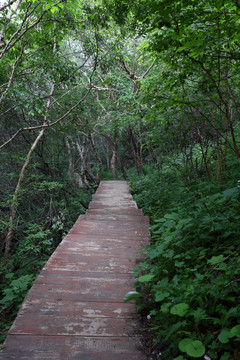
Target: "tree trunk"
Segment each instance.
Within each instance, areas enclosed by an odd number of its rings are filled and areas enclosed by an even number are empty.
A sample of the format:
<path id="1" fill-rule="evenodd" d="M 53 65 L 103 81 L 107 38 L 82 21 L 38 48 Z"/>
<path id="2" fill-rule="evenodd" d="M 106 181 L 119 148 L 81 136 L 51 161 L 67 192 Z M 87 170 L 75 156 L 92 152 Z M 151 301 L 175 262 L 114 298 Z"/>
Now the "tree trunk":
<path id="1" fill-rule="evenodd" d="M 199 127 L 197 130 L 198 136 L 199 141 L 202 154 L 202 156 L 204 164 L 205 170 L 207 174 L 209 181 L 211 181 L 211 178 L 208 166 L 207 161 L 206 155 L 203 147 L 201 135 Z"/>
<path id="2" fill-rule="evenodd" d="M 102 141 L 102 147 L 104 155 L 106 159 L 107 169 L 109 171 L 111 171 L 110 159 L 109 155 L 109 151 L 110 145 L 109 146 L 110 140 L 108 134 L 106 137 L 106 142 Z"/>
<path id="3" fill-rule="evenodd" d="M 142 163 L 141 146 L 140 147 L 135 143 L 133 134 L 132 129 L 128 129 L 127 136 L 128 136 L 128 140 L 130 144 L 132 151 L 133 157 L 135 164 L 138 175 L 140 175 L 142 172 Z"/>
<path id="4" fill-rule="evenodd" d="M 118 180 L 116 166 L 117 154 L 116 156 L 116 152 L 115 148 L 112 152 L 111 164 L 111 168 L 114 180 Z"/>
<path id="5" fill-rule="evenodd" d="M 99 184 L 101 179 L 102 163 L 101 159 L 98 153 L 93 139 L 92 136 L 91 132 L 89 130 L 88 135 L 88 136 L 93 152 L 96 159 L 96 161 L 98 165 L 98 169 L 96 177 L 96 183 Z"/>
<path id="6" fill-rule="evenodd" d="M 22 182 L 22 181 L 27 170 L 28 165 L 30 161 L 31 156 L 40 140 L 42 138 L 45 129 L 42 129 L 33 143 L 28 153 L 25 161 L 20 173 L 19 177 L 14 193 L 11 203 L 10 210 L 9 226 L 7 234 L 5 240 L 5 252 L 4 256 L 5 262 L 8 260 L 9 254 L 12 246 L 12 242 L 14 226 L 14 222 L 16 213 L 17 205 L 18 195 Z"/>
<path id="7" fill-rule="evenodd" d="M 70 144 L 67 138 L 65 140 L 66 147 L 67 147 L 69 163 L 68 175 L 70 179 L 74 179 L 77 184 L 77 185 L 79 188 L 83 186 L 83 182 L 81 177 L 79 173 L 77 172 L 76 172 L 73 158 L 72 151 Z"/>
<path id="8" fill-rule="evenodd" d="M 125 180 L 126 180 L 128 179 L 127 174 L 124 167 L 123 163 L 120 158 L 118 154 L 117 155 L 117 159 L 120 169 Z"/>
<path id="9" fill-rule="evenodd" d="M 16 214 L 18 195 L 22 182 L 32 155 L 36 147 L 43 136 L 45 130 L 45 126 L 47 122 L 47 117 L 48 111 L 50 107 L 51 102 L 51 98 L 54 92 L 54 87 L 55 89 L 54 83 L 53 83 L 49 94 L 45 109 L 46 113 L 44 117 L 42 126 L 43 126 L 28 152 L 27 156 L 21 170 L 17 184 L 14 193 L 11 203 L 10 210 L 9 226 L 7 234 L 5 240 L 5 249 L 4 258 L 5 262 L 7 262 L 12 245 L 13 233 L 15 216 Z"/>
<path id="10" fill-rule="evenodd" d="M 114 180 L 118 180 L 116 165 L 117 161 L 118 147 L 118 141 L 116 133 L 115 132 L 114 139 L 112 152 L 112 156 L 110 165 Z"/>
<path id="11" fill-rule="evenodd" d="M 74 173 L 74 169 L 73 158 L 71 148 L 69 142 L 67 138 L 65 138 L 65 143 L 67 148 L 68 156 L 69 166 L 68 170 L 68 174 L 71 178 L 72 177 Z"/>

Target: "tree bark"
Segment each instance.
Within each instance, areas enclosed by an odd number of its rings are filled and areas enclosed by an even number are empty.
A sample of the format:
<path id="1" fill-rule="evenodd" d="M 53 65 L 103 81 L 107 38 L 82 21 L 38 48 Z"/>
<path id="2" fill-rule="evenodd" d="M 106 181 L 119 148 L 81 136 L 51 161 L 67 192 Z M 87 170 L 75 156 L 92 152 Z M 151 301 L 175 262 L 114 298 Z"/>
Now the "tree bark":
<path id="1" fill-rule="evenodd" d="M 5 262 L 7 262 L 12 245 L 13 234 L 14 226 L 14 222 L 16 213 L 18 196 L 21 185 L 29 163 L 32 155 L 39 142 L 43 136 L 44 135 L 45 127 L 47 120 L 47 116 L 48 112 L 51 102 L 51 98 L 54 92 L 54 84 L 52 84 L 50 93 L 48 97 L 47 103 L 45 108 L 46 114 L 44 117 L 43 121 L 42 128 L 39 133 L 32 145 L 27 155 L 24 163 L 22 167 L 16 187 L 14 193 L 11 203 L 10 210 L 9 226 L 7 234 L 5 240 L 5 251 L 4 256 Z"/>
<path id="2" fill-rule="evenodd" d="M 116 162 L 117 158 L 116 151 L 114 148 L 112 152 L 111 164 L 111 168 L 114 180 L 118 180 L 116 166 Z"/>
<path id="3" fill-rule="evenodd" d="M 116 165 L 117 160 L 118 146 L 118 141 L 117 136 L 115 133 L 114 139 L 112 153 L 111 163 L 110 164 L 114 180 L 118 180 Z"/>
<path id="4" fill-rule="evenodd" d="M 132 129 L 128 129 L 127 134 L 128 138 L 132 151 L 133 157 L 138 175 L 140 175 L 142 172 L 142 159 L 141 146 L 135 143 Z"/>
<path id="5" fill-rule="evenodd" d="M 91 146 L 92 149 L 98 165 L 98 169 L 96 177 L 96 183 L 99 184 L 101 179 L 102 163 L 101 159 L 97 151 L 92 135 L 90 131 L 88 132 L 88 136 Z"/>
<path id="6" fill-rule="evenodd" d="M 200 146 L 202 154 L 205 170 L 207 174 L 209 181 L 211 181 L 211 177 L 208 166 L 207 161 L 206 155 L 203 147 L 201 135 L 199 127 L 197 130 Z"/>
<path id="7" fill-rule="evenodd" d="M 45 129 L 42 129 L 33 143 L 28 153 L 25 161 L 20 173 L 19 177 L 14 193 L 13 197 L 11 201 L 10 211 L 9 226 L 7 234 L 5 240 L 5 252 L 4 256 L 5 262 L 8 260 L 10 249 L 11 251 L 14 226 L 14 222 L 16 213 L 18 196 L 22 181 L 27 170 L 28 165 L 30 161 L 31 156 L 44 133 Z"/>
<path id="8" fill-rule="evenodd" d="M 89 183 L 89 179 L 92 183 L 96 183 L 96 180 L 94 176 L 91 172 L 88 167 L 89 147 L 89 140 L 87 137 L 81 145 L 79 141 L 76 142 L 76 145 L 80 156 L 81 162 L 81 173 L 80 175 L 82 179 L 82 181 L 86 186 L 89 190 L 92 190 L 92 186 Z"/>

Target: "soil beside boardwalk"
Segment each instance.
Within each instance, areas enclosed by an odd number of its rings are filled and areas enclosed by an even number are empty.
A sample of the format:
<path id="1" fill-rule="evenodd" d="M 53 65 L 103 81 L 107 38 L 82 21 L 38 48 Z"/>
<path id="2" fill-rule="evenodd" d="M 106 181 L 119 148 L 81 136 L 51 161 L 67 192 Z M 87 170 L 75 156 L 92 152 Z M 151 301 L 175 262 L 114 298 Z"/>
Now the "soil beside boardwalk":
<path id="1" fill-rule="evenodd" d="M 85 215 L 80 216 L 66 237 L 62 241 L 45 266 L 29 292 L 7 337 L 0 355 L 0 360 L 140 360 L 146 360 L 140 339 L 138 318 L 134 302 L 124 304 L 123 299 L 125 294 L 132 289 L 131 275 L 140 255 L 136 253 L 149 239 L 148 226 L 148 220 L 137 207 L 129 192 L 128 184 L 124 181 L 102 181 Z"/>

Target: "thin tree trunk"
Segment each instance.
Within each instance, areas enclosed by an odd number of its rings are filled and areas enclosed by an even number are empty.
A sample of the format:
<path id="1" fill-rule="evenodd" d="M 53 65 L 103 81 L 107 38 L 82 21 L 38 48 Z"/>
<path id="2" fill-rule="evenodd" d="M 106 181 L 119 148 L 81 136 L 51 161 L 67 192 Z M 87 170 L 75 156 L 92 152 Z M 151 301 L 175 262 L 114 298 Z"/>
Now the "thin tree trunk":
<path id="1" fill-rule="evenodd" d="M 71 147 L 69 142 L 67 138 L 65 140 L 66 147 L 67 147 L 69 163 L 68 176 L 71 178 L 75 179 L 76 182 L 79 188 L 82 187 L 83 183 L 82 179 L 79 173 L 76 172 L 75 169 L 73 157 Z"/>
<path id="2" fill-rule="evenodd" d="M 125 180 L 126 180 L 128 179 L 127 174 L 124 167 L 123 163 L 120 158 L 118 154 L 117 155 L 117 159 L 120 169 Z"/>
<path id="3" fill-rule="evenodd" d="M 200 146 L 202 154 L 204 164 L 205 168 L 209 181 L 211 181 L 211 178 L 207 162 L 206 154 L 205 154 L 203 146 L 200 132 L 199 127 L 197 130 Z"/>
<path id="4" fill-rule="evenodd" d="M 72 177 L 74 173 L 74 169 L 73 160 L 71 149 L 69 142 L 67 138 L 65 138 L 65 143 L 67 148 L 68 156 L 69 165 L 68 174 L 71 178 Z"/>
<path id="5" fill-rule="evenodd" d="M 18 196 L 22 181 L 27 170 L 27 169 L 31 156 L 44 133 L 45 129 L 42 129 L 39 133 L 37 137 L 31 147 L 28 153 L 25 161 L 20 173 L 19 177 L 14 193 L 13 197 L 11 201 L 10 211 L 9 226 L 7 234 L 5 240 L 5 254 L 4 256 L 6 262 L 8 258 L 10 250 L 11 250 L 13 234 L 14 226 L 14 222 L 16 213 Z"/>
<path id="6" fill-rule="evenodd" d="M 111 169 L 110 163 L 109 152 L 109 148 L 110 148 L 109 144 L 110 142 L 108 134 L 106 137 L 106 142 L 102 141 L 102 147 L 104 155 L 106 159 L 107 169 L 109 172 Z"/>
<path id="7" fill-rule="evenodd" d="M 88 135 L 88 136 L 93 152 L 95 157 L 98 165 L 98 169 L 96 179 L 96 183 L 99 184 L 101 179 L 102 163 L 101 159 L 98 153 L 93 139 L 92 136 L 91 132 L 89 130 Z"/>
<path id="8" fill-rule="evenodd" d="M 128 138 L 132 151 L 133 157 L 135 164 L 138 175 L 140 175 L 142 172 L 142 164 L 141 151 L 139 151 L 138 147 L 135 143 L 133 136 L 133 134 L 132 129 L 128 129 Z"/>
<path id="9" fill-rule="evenodd" d="M 111 165 L 110 163 L 112 173 L 113 175 L 114 180 L 118 180 L 116 165 L 117 159 L 118 145 L 118 141 L 117 136 L 115 133 L 113 147 L 112 152 Z"/>
<path id="10" fill-rule="evenodd" d="M 83 182 L 87 187 L 90 190 L 92 190 L 92 186 L 89 183 L 89 181 L 95 184 L 96 183 L 96 179 L 95 177 L 89 169 L 88 165 L 89 151 L 89 139 L 86 135 L 86 138 L 81 146 L 78 140 L 76 144 L 81 160 L 81 177 Z"/>
<path id="11" fill-rule="evenodd" d="M 45 127 L 47 120 L 47 114 L 50 106 L 51 100 L 51 96 L 53 95 L 54 89 L 54 84 L 52 84 L 50 94 L 49 94 L 45 110 L 46 114 L 44 118 L 42 126 L 43 126 L 28 152 L 27 156 L 21 170 L 17 184 L 14 193 L 11 203 L 10 210 L 9 226 L 7 234 L 5 240 L 5 252 L 4 256 L 5 262 L 8 260 L 9 254 L 11 250 L 12 244 L 14 225 L 15 215 L 16 217 L 17 204 L 18 196 L 21 185 L 32 155 L 36 147 L 43 136 L 43 135 L 45 131 Z"/>
<path id="12" fill-rule="evenodd" d="M 116 151 L 114 148 L 112 152 L 111 164 L 111 168 L 114 180 L 118 180 L 116 166 L 116 162 L 117 158 Z"/>

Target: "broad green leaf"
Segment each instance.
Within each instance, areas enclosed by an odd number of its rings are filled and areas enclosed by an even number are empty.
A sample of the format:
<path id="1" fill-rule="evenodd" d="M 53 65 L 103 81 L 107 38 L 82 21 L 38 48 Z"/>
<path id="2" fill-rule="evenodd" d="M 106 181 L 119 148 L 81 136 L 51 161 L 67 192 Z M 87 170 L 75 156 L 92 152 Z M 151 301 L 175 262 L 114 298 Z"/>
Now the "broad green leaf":
<path id="1" fill-rule="evenodd" d="M 165 291 L 161 292 L 160 292 L 155 295 L 155 301 L 158 302 L 163 300 L 170 295 L 170 293 L 166 291 L 164 292 Z"/>
<path id="2" fill-rule="evenodd" d="M 223 192 L 224 196 L 231 196 L 236 194 L 240 192 L 239 191 L 238 187 L 236 187 L 228 189 Z"/>
<path id="3" fill-rule="evenodd" d="M 240 336 L 240 325 L 238 325 L 234 326 L 231 330 L 231 334 L 234 336 Z"/>
<path id="4" fill-rule="evenodd" d="M 134 291 L 129 291 L 124 297 L 124 303 L 128 302 L 132 300 L 136 300 L 143 295 L 138 292 Z"/>
<path id="5" fill-rule="evenodd" d="M 193 341 L 191 340 L 193 339 L 187 338 L 185 338 L 181 340 L 178 345 L 179 350 L 183 351 L 181 352 L 186 352 L 186 346 Z"/>
<path id="6" fill-rule="evenodd" d="M 218 255 L 220 256 L 214 256 L 206 262 L 210 264 L 213 265 L 214 265 L 219 263 L 223 261 L 225 260 L 223 259 L 225 259 L 223 255 Z"/>
<path id="7" fill-rule="evenodd" d="M 229 342 L 229 338 L 231 338 L 235 335 L 232 335 L 230 330 L 225 328 L 223 329 L 222 329 L 218 337 L 219 341 L 224 344 Z"/>
<path id="8" fill-rule="evenodd" d="M 150 275 L 144 275 L 138 278 L 138 281 L 142 283 L 148 282 L 152 280 L 155 276 L 156 275 L 152 275 L 148 274 Z"/>
<path id="9" fill-rule="evenodd" d="M 205 347 L 203 343 L 200 341 L 196 340 L 192 342 L 193 343 L 187 345 L 186 349 L 186 353 L 190 356 L 198 358 L 203 356 L 205 352 Z"/>
<path id="10" fill-rule="evenodd" d="M 181 340 L 178 346 L 180 350 L 187 353 L 187 355 L 191 356 L 195 358 L 198 358 L 203 356 L 205 352 L 205 348 L 204 344 L 200 341 L 199 340 L 195 340 L 188 338 L 184 338 L 186 339 Z"/>
<path id="11" fill-rule="evenodd" d="M 181 316 L 181 317 L 184 316 L 189 308 L 189 305 L 185 303 L 180 303 L 175 305 L 171 308 L 170 312 L 171 314 Z"/>

